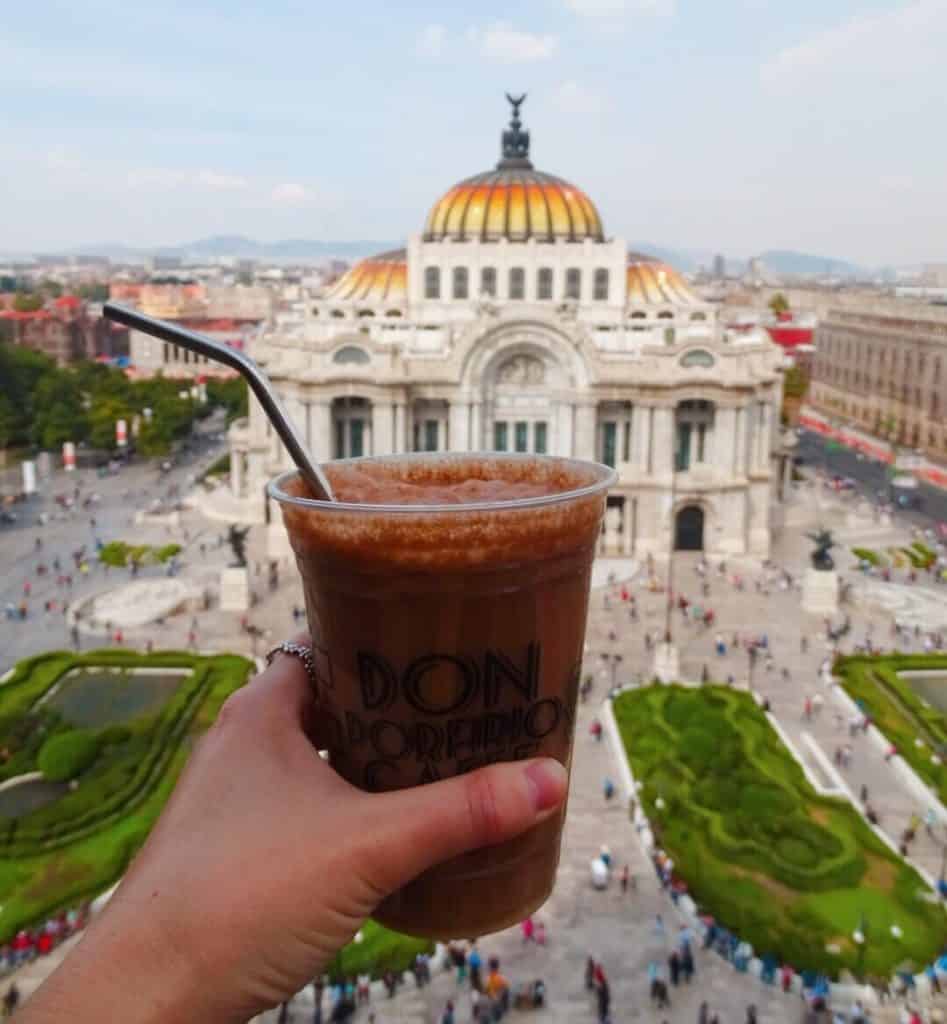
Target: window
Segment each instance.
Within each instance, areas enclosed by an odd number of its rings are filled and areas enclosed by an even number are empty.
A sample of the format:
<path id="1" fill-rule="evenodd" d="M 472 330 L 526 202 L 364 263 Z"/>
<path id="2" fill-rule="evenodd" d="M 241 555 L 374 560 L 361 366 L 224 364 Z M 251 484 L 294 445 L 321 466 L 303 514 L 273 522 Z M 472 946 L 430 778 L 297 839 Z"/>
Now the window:
<path id="1" fill-rule="evenodd" d="M 516 452 L 528 452 L 528 432 L 529 424 L 524 421 L 519 421 L 515 423 L 515 438 L 514 443 Z"/>
<path id="2" fill-rule="evenodd" d="M 494 422 L 494 450 L 502 452 L 507 451 L 508 433 L 508 424 L 505 422 Z"/>
<path id="3" fill-rule="evenodd" d="M 468 299 L 468 272 L 467 268 L 461 267 L 455 267 L 453 270 L 453 299 Z"/>
<path id="4" fill-rule="evenodd" d="M 481 294 L 492 297 L 496 297 L 497 285 L 497 275 L 496 268 L 492 267 L 484 267 L 481 271 L 481 281 L 480 288 Z"/>
<path id="5" fill-rule="evenodd" d="M 571 300 L 576 300 L 580 299 L 581 285 L 581 271 L 577 268 L 569 268 L 566 272 L 566 279 L 565 298 Z"/>
<path id="6" fill-rule="evenodd" d="M 617 424 L 613 421 L 607 421 L 602 424 L 602 462 L 610 467 L 614 468 L 616 464 L 617 430 Z"/>
<path id="7" fill-rule="evenodd" d="M 424 274 L 424 293 L 426 299 L 440 299 L 440 270 L 436 267 L 426 267 Z"/>
<path id="8" fill-rule="evenodd" d="M 354 419 L 349 421 L 350 429 L 350 448 L 349 453 L 350 457 L 361 457 L 364 453 L 364 429 L 365 421 L 361 419 Z"/>
<path id="9" fill-rule="evenodd" d="M 607 301 L 609 296 L 609 271 L 605 268 L 599 268 L 595 270 L 594 279 L 594 301 Z"/>
<path id="10" fill-rule="evenodd" d="M 333 354 L 332 361 L 337 364 L 356 364 L 363 365 L 370 362 L 370 356 L 365 350 L 356 346 L 344 346 Z"/>
<path id="11" fill-rule="evenodd" d="M 337 420 L 335 424 L 335 458 L 339 459 L 344 458 L 346 454 L 345 449 L 345 434 L 346 422 L 343 420 Z"/>
<path id="12" fill-rule="evenodd" d="M 434 419 L 429 419 L 424 421 L 424 451 L 433 452 L 438 450 L 438 421 Z"/>
<path id="13" fill-rule="evenodd" d="M 623 437 L 623 462 L 630 462 L 631 423 L 631 419 L 626 419 L 624 424 Z"/>
<path id="14" fill-rule="evenodd" d="M 553 298 L 553 273 L 551 268 L 544 267 L 539 269 L 537 281 L 537 299 L 542 300 L 549 300 Z"/>
<path id="15" fill-rule="evenodd" d="M 546 421 L 541 421 L 534 424 L 534 451 L 538 454 L 545 454 L 547 451 L 547 432 L 548 430 Z"/>
<path id="16" fill-rule="evenodd" d="M 510 268 L 509 277 L 509 298 L 512 300 L 523 300 L 525 296 L 525 272 L 523 268 L 518 267 Z"/>

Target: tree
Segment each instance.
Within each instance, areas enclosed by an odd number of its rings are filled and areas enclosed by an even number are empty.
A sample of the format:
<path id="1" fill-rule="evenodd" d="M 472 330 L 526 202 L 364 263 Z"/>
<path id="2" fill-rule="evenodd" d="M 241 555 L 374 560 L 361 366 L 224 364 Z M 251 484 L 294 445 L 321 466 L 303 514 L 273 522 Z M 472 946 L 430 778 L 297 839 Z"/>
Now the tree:
<path id="1" fill-rule="evenodd" d="M 13 301 L 13 307 L 16 312 L 34 312 L 40 310 L 43 305 L 43 299 L 41 295 L 36 293 L 17 292 Z"/>
<path id="2" fill-rule="evenodd" d="M 768 304 L 774 316 L 779 316 L 789 311 L 790 307 L 788 301 L 782 292 L 777 292 L 770 300 Z"/>
<path id="3" fill-rule="evenodd" d="M 209 405 L 223 407 L 226 411 L 228 423 L 248 415 L 248 391 L 245 379 L 241 377 L 227 379 L 212 379 L 207 382 L 207 396 Z"/>
<path id="4" fill-rule="evenodd" d="M 84 439 L 88 429 L 87 414 L 82 403 L 80 393 L 75 386 L 74 375 L 65 370 L 42 378 L 36 390 L 35 397 L 35 413 L 33 423 L 33 438 L 41 447 L 49 449 L 57 448 L 65 441 L 79 441 Z"/>
<path id="5" fill-rule="evenodd" d="M 98 282 L 80 285 L 77 291 L 79 297 L 92 302 L 105 302 L 109 297 L 109 288 L 108 283 Z"/>
<path id="6" fill-rule="evenodd" d="M 38 291 L 54 299 L 62 296 L 63 292 L 63 286 L 58 282 L 48 278 L 41 281 L 38 287 Z"/>
<path id="7" fill-rule="evenodd" d="M 784 376 L 784 395 L 789 398 L 801 399 L 805 397 L 808 390 L 809 382 L 809 376 L 803 367 L 796 365 L 792 365 L 786 372 Z"/>
<path id="8" fill-rule="evenodd" d="M 129 406 L 117 398 L 101 397 L 92 402 L 89 412 L 89 428 L 88 439 L 91 446 L 97 449 L 104 449 L 113 450 L 117 447 L 116 424 L 117 420 L 124 420 L 130 425 L 132 412 Z"/>
<path id="9" fill-rule="evenodd" d="M 7 448 L 11 443 L 14 437 L 17 423 L 17 419 L 15 410 L 12 404 L 5 394 L 0 394 L 0 450 Z"/>

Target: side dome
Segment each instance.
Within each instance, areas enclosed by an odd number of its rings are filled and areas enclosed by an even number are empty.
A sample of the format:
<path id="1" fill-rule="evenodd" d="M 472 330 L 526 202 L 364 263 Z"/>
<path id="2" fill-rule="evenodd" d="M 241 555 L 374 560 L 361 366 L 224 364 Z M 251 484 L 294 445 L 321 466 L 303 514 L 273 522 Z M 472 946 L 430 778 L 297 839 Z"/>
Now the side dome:
<path id="1" fill-rule="evenodd" d="M 514 111 L 509 128 L 501 134 L 501 159 L 495 169 L 463 180 L 448 191 L 434 205 L 426 221 L 423 238 L 427 241 L 457 240 L 510 241 L 605 240 L 604 230 L 597 208 L 582 190 L 558 177 L 535 170 L 529 158 L 530 136 L 521 126 L 518 109 L 526 97 L 508 97 Z"/>
<path id="2" fill-rule="evenodd" d="M 627 303 L 635 305 L 702 305 L 701 301 L 694 293 L 679 272 L 666 263 L 641 254 L 629 253 L 627 271 Z"/>
<path id="3" fill-rule="evenodd" d="M 364 259 L 354 265 L 329 287 L 324 296 L 325 300 L 367 302 L 371 303 L 404 302 L 407 296 L 407 258 L 405 249 L 397 249 Z"/>

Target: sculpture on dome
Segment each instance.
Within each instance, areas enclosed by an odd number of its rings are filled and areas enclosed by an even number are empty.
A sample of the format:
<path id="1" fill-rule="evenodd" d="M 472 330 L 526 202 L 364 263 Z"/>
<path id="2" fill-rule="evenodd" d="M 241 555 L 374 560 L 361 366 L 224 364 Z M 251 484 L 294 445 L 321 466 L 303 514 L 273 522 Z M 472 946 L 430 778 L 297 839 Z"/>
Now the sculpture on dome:
<path id="1" fill-rule="evenodd" d="M 497 168 L 512 167 L 533 168 L 529 158 L 530 137 L 529 132 L 522 129 L 519 113 L 519 109 L 527 97 L 525 93 L 518 97 L 514 97 L 507 93 L 506 98 L 512 106 L 513 112 L 509 127 L 502 135 L 502 158 Z"/>

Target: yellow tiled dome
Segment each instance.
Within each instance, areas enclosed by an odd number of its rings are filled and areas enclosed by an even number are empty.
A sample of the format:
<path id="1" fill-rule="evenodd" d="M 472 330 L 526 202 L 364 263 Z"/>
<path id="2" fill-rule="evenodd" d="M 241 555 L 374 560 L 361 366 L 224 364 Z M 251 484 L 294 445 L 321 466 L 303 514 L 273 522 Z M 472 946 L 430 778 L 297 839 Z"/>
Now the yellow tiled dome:
<path id="1" fill-rule="evenodd" d="M 634 304 L 700 305 L 700 301 L 678 271 L 667 264 L 643 255 L 630 253 L 628 258 L 627 277 L 627 303 Z"/>
<path id="2" fill-rule="evenodd" d="M 406 250 L 398 249 L 364 259 L 355 264 L 330 286 L 325 295 L 326 300 L 404 303 L 407 292 L 407 273 Z"/>
<path id="3" fill-rule="evenodd" d="M 551 241 L 561 239 L 576 241 L 588 238 L 598 241 L 604 240 L 603 226 L 595 206 L 584 192 L 562 179 L 528 168 L 501 168 L 471 177 L 451 188 L 433 207 L 428 217 L 424 233 L 425 240 L 435 241 L 445 239 L 494 241 L 505 238 L 514 242 L 532 238 Z"/>

